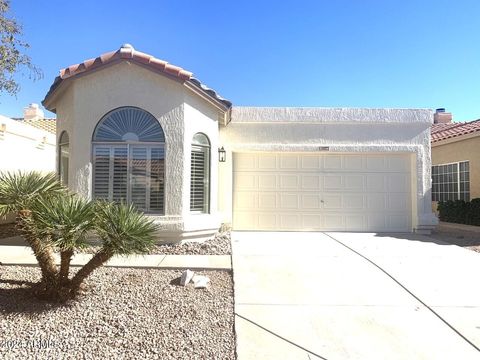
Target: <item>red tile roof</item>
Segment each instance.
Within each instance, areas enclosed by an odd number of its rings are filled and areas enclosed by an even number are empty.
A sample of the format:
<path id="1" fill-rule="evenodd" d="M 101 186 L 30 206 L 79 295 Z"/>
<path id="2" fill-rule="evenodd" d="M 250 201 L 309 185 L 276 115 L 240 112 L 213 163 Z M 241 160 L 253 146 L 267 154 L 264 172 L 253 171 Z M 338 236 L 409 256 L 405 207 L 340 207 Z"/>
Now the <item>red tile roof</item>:
<path id="1" fill-rule="evenodd" d="M 473 121 L 460 123 L 462 122 L 445 123 L 433 124 L 431 130 L 431 139 L 432 143 L 438 142 L 444 140 L 460 136 L 477 132 L 479 132 L 480 136 L 480 119 Z"/>
<path id="2" fill-rule="evenodd" d="M 25 121 L 24 118 L 12 118 L 15 120 L 23 123 L 24 124 L 32 126 L 39 129 L 44 130 L 53 134 L 56 134 L 56 118 L 48 118 L 33 120 Z"/>
<path id="3" fill-rule="evenodd" d="M 139 63 L 152 69 L 163 73 L 167 75 L 178 79 L 183 82 L 188 81 L 216 100 L 222 103 L 228 108 L 231 106 L 231 102 L 222 98 L 214 91 L 210 89 L 193 77 L 193 73 L 147 54 L 136 50 L 130 44 L 124 44 L 119 50 L 106 53 L 101 55 L 97 58 L 86 60 L 79 64 L 72 65 L 59 71 L 60 75 L 56 77 L 45 98 L 42 102 L 43 106 L 62 81 L 75 76 L 101 67 L 117 61 L 126 60 Z"/>

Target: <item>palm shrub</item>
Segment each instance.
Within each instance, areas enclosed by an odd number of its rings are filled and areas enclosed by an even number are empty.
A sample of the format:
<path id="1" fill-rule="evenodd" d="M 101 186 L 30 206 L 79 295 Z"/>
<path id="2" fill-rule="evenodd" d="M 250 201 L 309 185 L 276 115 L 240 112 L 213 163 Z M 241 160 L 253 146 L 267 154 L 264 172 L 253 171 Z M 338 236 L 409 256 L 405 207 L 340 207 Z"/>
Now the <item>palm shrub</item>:
<path id="1" fill-rule="evenodd" d="M 0 217 L 12 213 L 16 213 L 16 226 L 21 232 L 26 241 L 32 249 L 41 269 L 43 282 L 55 282 L 56 267 L 53 256 L 53 250 L 51 244 L 43 241 L 34 234 L 32 227 L 28 226 L 32 215 L 32 207 L 37 201 L 59 195 L 66 191 L 61 185 L 57 179 L 56 175 L 52 173 L 46 174 L 42 174 L 38 172 L 23 172 L 13 173 L 10 172 L 6 173 L 0 173 Z"/>
<path id="2" fill-rule="evenodd" d="M 69 194 L 57 181 L 55 175 L 40 175 L 36 173 L 0 175 L 0 211 L 7 212 L 16 211 L 21 213 L 17 221 L 27 241 L 33 249 L 42 270 L 42 279 L 35 287 L 35 294 L 42 298 L 61 301 L 73 298 L 77 295 L 85 279 L 96 269 L 104 264 L 114 255 L 146 254 L 154 244 L 154 236 L 157 226 L 132 205 L 117 204 L 105 202 L 91 202 L 73 194 Z M 92 231 L 96 233 L 101 241 L 102 245 L 90 261 L 81 268 L 70 278 L 70 265 L 72 257 L 76 252 L 90 245 L 86 239 Z M 60 253 L 60 267 L 56 267 L 53 256 L 54 251 Z M 48 185 L 42 186 L 38 183 L 43 179 Z M 26 182 L 25 177 L 31 179 Z"/>

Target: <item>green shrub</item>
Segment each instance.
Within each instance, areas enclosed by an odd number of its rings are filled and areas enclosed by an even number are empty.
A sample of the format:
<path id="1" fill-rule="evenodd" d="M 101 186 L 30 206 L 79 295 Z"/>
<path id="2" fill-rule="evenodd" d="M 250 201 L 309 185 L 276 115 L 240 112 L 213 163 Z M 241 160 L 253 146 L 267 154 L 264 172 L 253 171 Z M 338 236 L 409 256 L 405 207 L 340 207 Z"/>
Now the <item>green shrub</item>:
<path id="1" fill-rule="evenodd" d="M 462 200 L 440 202 L 438 205 L 439 217 L 441 221 L 464 224 L 480 226 L 480 198 L 478 198 L 470 201 L 471 202 L 466 202 Z"/>

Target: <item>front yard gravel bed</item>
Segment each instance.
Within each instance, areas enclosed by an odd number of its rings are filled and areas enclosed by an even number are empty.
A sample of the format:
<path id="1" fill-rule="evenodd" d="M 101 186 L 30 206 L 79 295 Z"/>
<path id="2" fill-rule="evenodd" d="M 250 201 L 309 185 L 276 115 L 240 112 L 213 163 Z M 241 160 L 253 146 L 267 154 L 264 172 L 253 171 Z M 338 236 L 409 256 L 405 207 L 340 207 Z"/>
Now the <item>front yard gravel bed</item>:
<path id="1" fill-rule="evenodd" d="M 151 253 L 154 254 L 179 255 L 231 255 L 231 241 L 230 232 L 224 232 L 222 233 L 218 233 L 213 239 L 202 242 L 188 242 L 181 244 L 174 244 L 156 245 Z"/>
<path id="2" fill-rule="evenodd" d="M 211 281 L 208 289 L 194 289 L 192 283 L 183 288 L 177 284 L 182 271 L 148 269 L 100 268 L 87 281 L 86 292 L 76 300 L 63 304 L 50 304 L 31 297 L 27 285 L 21 282 L 36 282 L 41 276 L 37 267 L 0 266 L 0 358 L 5 359 L 172 359 L 235 359 L 234 317 L 233 312 L 233 289 L 231 273 L 220 271 L 206 271 L 198 273 L 208 276 Z"/>
<path id="3" fill-rule="evenodd" d="M 179 255 L 231 255 L 231 240 L 230 232 L 226 231 L 226 232 L 217 233 L 214 238 L 201 242 L 186 242 L 182 244 L 169 244 L 155 245 L 149 253 L 150 254 Z M 99 246 L 89 246 L 80 252 L 91 254 L 95 253 L 99 250 Z"/>

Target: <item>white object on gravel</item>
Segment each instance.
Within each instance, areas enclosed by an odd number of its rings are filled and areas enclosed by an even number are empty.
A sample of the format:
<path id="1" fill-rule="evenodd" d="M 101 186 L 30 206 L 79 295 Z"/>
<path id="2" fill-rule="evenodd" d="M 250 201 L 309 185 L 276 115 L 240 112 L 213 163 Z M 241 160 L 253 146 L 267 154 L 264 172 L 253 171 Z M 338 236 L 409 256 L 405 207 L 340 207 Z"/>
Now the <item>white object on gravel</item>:
<path id="1" fill-rule="evenodd" d="M 210 279 L 206 276 L 198 275 L 194 275 L 192 280 L 193 280 L 195 289 L 196 288 L 206 288 L 208 283 L 210 282 Z"/>
<path id="2" fill-rule="evenodd" d="M 185 286 L 191 281 L 195 274 L 194 273 L 194 272 L 188 269 L 183 272 L 180 280 L 180 284 L 181 286 Z"/>

